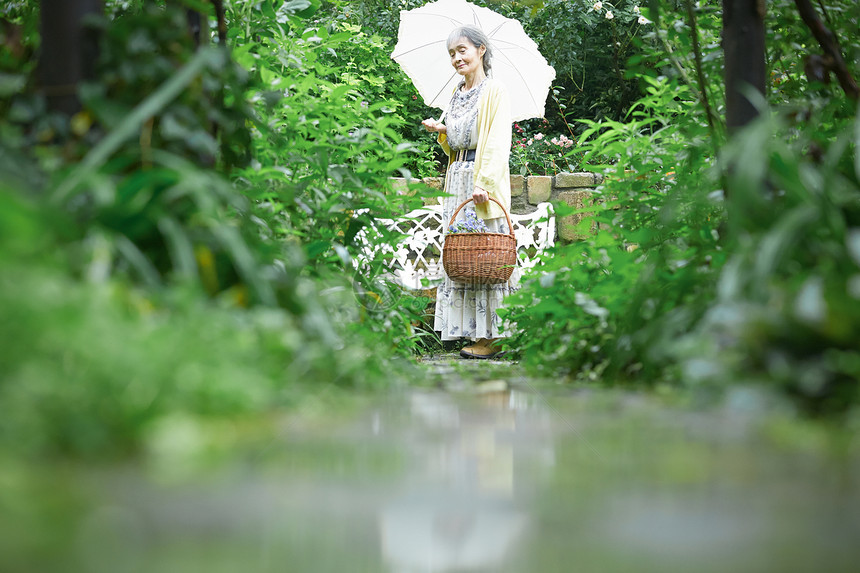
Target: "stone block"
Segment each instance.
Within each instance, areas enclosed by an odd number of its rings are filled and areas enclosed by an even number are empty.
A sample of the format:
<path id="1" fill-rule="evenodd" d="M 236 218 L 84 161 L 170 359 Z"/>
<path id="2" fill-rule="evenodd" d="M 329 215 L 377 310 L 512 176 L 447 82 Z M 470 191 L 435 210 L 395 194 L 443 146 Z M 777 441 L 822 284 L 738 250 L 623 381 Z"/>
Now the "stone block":
<path id="1" fill-rule="evenodd" d="M 399 177 L 391 177 L 389 179 L 391 187 L 395 194 L 402 195 L 411 194 L 415 192 L 409 191 L 408 184 L 410 181 L 405 178 Z"/>
<path id="2" fill-rule="evenodd" d="M 568 242 L 584 240 L 593 231 L 595 226 L 593 220 L 588 230 L 583 229 L 584 221 L 591 218 L 591 214 L 587 213 L 577 213 L 558 218 L 557 225 L 558 234 L 561 239 Z M 558 199 L 574 209 L 579 209 L 592 205 L 592 195 L 591 191 L 585 190 L 579 190 L 575 191 L 563 191 L 558 194 Z"/>
<path id="3" fill-rule="evenodd" d="M 444 189 L 444 177 L 426 177 L 421 180 L 424 184 L 436 190 L 440 190 Z"/>
<path id="4" fill-rule="evenodd" d="M 522 195 L 524 191 L 525 183 L 525 178 L 520 175 L 511 175 L 510 179 L 511 197 L 517 197 Z"/>
<path id="5" fill-rule="evenodd" d="M 603 175 L 589 172 L 579 172 L 575 173 L 565 172 L 555 175 L 555 185 L 557 189 L 578 188 L 595 187 L 603 181 Z"/>
<path id="6" fill-rule="evenodd" d="M 421 182 L 435 190 L 440 191 L 444 190 L 444 177 L 424 177 Z M 441 198 L 436 196 L 427 196 L 423 197 L 423 206 L 434 206 L 439 204 Z"/>
<path id="7" fill-rule="evenodd" d="M 520 195 L 519 197 L 512 197 L 511 204 L 511 214 L 526 214 L 530 212 L 535 210 L 535 208 L 528 204 L 524 195 Z"/>
<path id="8" fill-rule="evenodd" d="M 552 193 L 552 176 L 530 176 L 527 181 L 528 193 L 528 200 L 533 206 L 549 200 Z"/>

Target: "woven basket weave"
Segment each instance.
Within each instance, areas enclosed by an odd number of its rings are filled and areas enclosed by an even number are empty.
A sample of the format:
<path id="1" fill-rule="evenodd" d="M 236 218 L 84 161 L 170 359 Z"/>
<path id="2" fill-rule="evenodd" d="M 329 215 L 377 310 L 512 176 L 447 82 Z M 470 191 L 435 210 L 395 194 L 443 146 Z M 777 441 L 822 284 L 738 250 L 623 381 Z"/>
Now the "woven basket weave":
<path id="1" fill-rule="evenodd" d="M 488 198 L 499 205 L 505 214 L 510 234 L 494 233 L 449 233 L 445 235 L 442 257 L 443 267 L 450 280 L 471 284 L 495 284 L 508 282 L 516 264 L 516 240 L 508 212 L 500 202 L 492 197 Z M 453 224 L 458 213 L 472 198 L 463 201 L 453 214 L 448 224 L 449 228 Z"/>

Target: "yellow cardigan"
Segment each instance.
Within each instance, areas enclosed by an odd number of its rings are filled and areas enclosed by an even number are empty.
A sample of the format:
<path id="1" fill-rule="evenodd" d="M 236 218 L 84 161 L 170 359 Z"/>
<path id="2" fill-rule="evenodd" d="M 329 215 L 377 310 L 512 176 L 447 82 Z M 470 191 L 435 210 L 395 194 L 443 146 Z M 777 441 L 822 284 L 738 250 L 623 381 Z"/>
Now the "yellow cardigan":
<path id="1" fill-rule="evenodd" d="M 506 210 L 510 211 L 510 181 L 509 160 L 512 136 L 510 106 L 507 92 L 502 83 L 487 77 L 478 104 L 477 131 L 478 139 L 474 164 L 474 185 L 487 191 L 489 195 L 504 205 Z M 489 201 L 476 206 L 476 214 L 483 219 L 504 217 L 504 212 L 494 203 Z M 449 158 L 448 168 L 453 163 L 455 156 L 447 142 L 447 134 L 439 133 L 438 141 Z M 448 176 L 444 190 L 448 191 Z"/>

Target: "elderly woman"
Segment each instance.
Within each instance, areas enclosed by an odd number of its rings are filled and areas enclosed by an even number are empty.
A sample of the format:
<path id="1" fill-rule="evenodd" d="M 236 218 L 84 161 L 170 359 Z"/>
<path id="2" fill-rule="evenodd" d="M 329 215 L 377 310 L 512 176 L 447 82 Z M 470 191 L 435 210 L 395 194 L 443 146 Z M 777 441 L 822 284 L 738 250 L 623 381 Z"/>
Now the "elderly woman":
<path id="1" fill-rule="evenodd" d="M 426 130 L 438 133 L 438 141 L 449 157 L 445 183 L 446 197 L 443 208 L 443 224 L 447 224 L 456 208 L 469 197 L 475 200 L 458 213 L 458 221 L 472 214 L 483 220 L 489 232 L 510 233 L 504 214 L 498 205 L 488 200 L 490 196 L 510 210 L 510 186 L 509 159 L 511 143 L 511 125 L 509 101 L 504 85 L 487 76 L 491 68 L 492 49 L 486 35 L 478 27 L 466 26 L 453 30 L 448 40 L 448 50 L 452 66 L 463 78 L 452 96 L 445 124 L 433 119 L 422 121 Z M 496 311 L 502 307 L 504 297 L 518 288 L 519 271 L 515 269 L 508 283 L 489 285 L 474 285 L 455 282 L 446 276 L 443 284 L 438 287 L 434 329 L 441 332 L 442 341 L 466 337 L 476 342 L 460 351 L 462 357 L 485 359 L 495 357 L 501 351 L 495 343 L 506 334 L 499 331 L 501 321 Z"/>

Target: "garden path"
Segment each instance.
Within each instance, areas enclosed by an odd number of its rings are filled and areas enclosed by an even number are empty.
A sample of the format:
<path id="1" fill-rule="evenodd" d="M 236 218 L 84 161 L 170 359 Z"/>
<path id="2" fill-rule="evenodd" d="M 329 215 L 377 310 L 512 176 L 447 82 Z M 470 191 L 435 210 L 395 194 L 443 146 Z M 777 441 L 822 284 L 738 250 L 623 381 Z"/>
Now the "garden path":
<path id="1" fill-rule="evenodd" d="M 280 420 L 274 436 L 269 423 L 256 439 L 239 438 L 240 429 L 205 431 L 210 447 L 200 447 L 198 438 L 174 433 L 167 447 L 154 449 L 144 469 L 64 472 L 63 489 L 74 499 L 74 533 L 62 571 L 353 572 L 630 572 L 854 572 L 860 555 L 860 461 L 855 440 L 769 411 L 760 395 L 750 391 L 733 394 L 723 406 L 699 411 L 642 394 L 595 388 L 577 388 L 525 376 L 516 363 L 465 361 L 444 354 L 422 362 L 428 381 L 379 396 L 348 395 L 310 403 Z"/>

